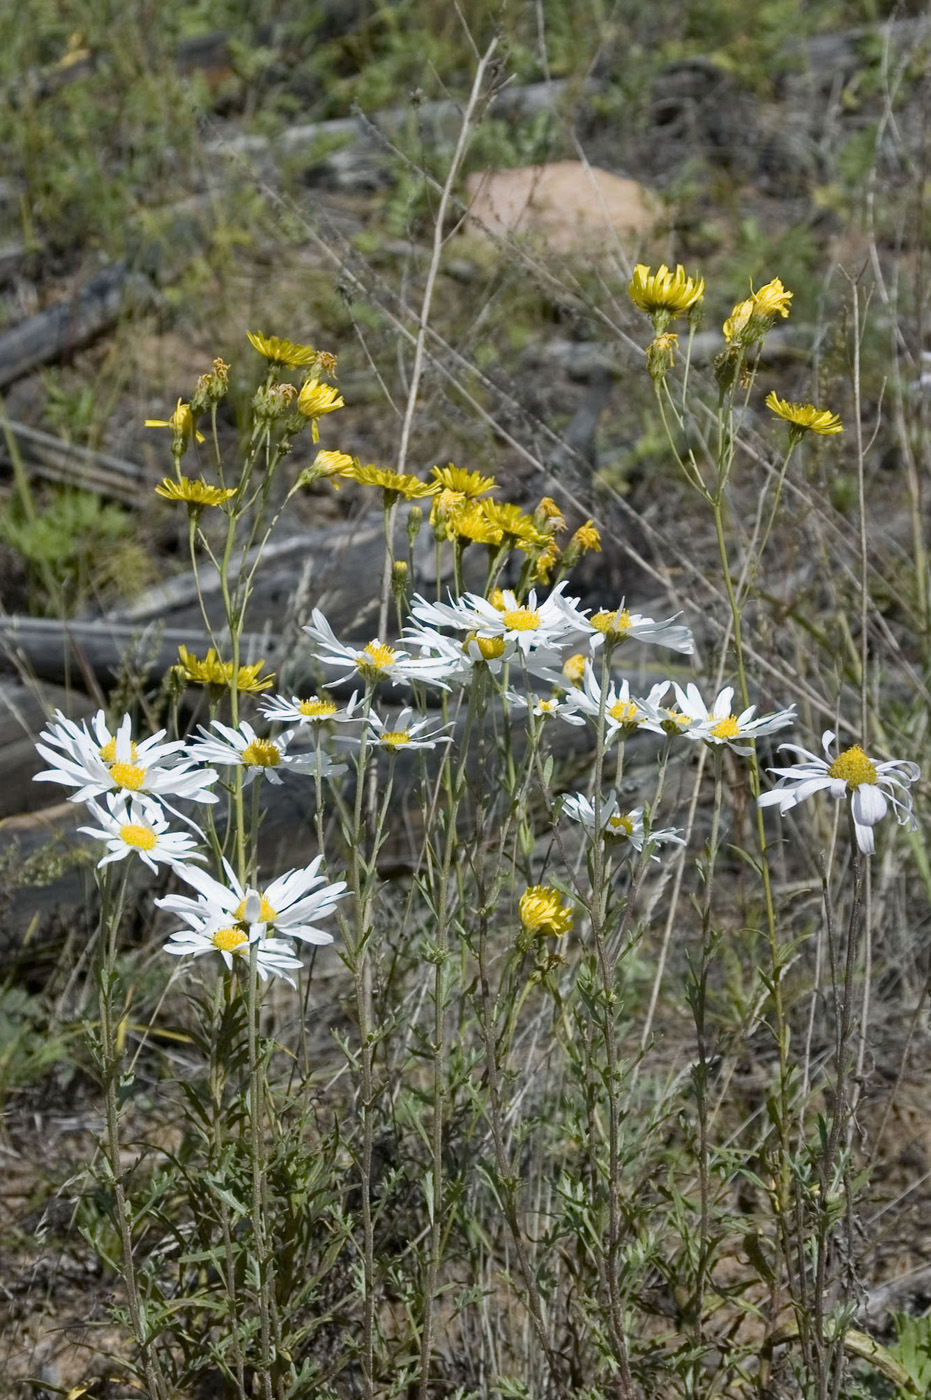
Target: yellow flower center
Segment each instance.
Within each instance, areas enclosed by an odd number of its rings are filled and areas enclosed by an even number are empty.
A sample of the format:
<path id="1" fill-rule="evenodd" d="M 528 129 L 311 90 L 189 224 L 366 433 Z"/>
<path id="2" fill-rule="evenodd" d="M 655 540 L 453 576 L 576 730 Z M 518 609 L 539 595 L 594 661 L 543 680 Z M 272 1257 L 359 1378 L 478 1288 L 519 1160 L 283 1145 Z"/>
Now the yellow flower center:
<path id="1" fill-rule="evenodd" d="M 505 610 L 502 614 L 502 621 L 509 630 L 530 631 L 538 629 L 540 625 L 540 616 L 537 611 L 521 608 L 511 610 Z"/>
<path id="2" fill-rule="evenodd" d="M 260 895 L 260 903 L 259 916 L 256 922 L 272 923 L 278 916 L 277 912 L 271 905 L 265 895 Z M 234 911 L 236 920 L 241 922 L 245 920 L 246 901 L 242 900 Z"/>
<path id="3" fill-rule="evenodd" d="M 302 716 L 310 718 L 327 718 L 338 712 L 335 702 L 324 700 L 317 697 L 313 698 L 299 702 L 298 709 Z"/>
<path id="4" fill-rule="evenodd" d="M 538 702 L 538 709 L 540 712 L 547 713 L 554 711 L 557 707 L 557 701 L 545 699 Z"/>
<path id="5" fill-rule="evenodd" d="M 603 610 L 593 615 L 591 622 L 594 629 L 603 635 L 610 633 L 622 634 L 629 630 L 631 623 L 631 616 L 627 608 L 616 611 Z"/>
<path id="6" fill-rule="evenodd" d="M 499 589 L 495 589 L 490 599 L 491 606 L 498 610 L 503 612 L 506 607 L 503 592 Z"/>
<path id="7" fill-rule="evenodd" d="M 134 848 L 145 851 L 151 851 L 157 844 L 157 835 L 147 827 L 135 824 L 125 824 L 120 827 L 119 834 L 124 843 Z"/>
<path id="8" fill-rule="evenodd" d="M 364 647 L 362 655 L 357 663 L 358 669 L 364 674 L 371 672 L 378 673 L 388 668 L 395 661 L 396 653 L 393 648 L 375 639 Z"/>
<path id="9" fill-rule="evenodd" d="M 666 719 L 663 723 L 668 732 L 674 732 L 687 727 L 692 723 L 691 717 L 673 708 L 663 708 Z"/>
<path id="10" fill-rule="evenodd" d="M 875 784 L 878 777 L 876 766 L 858 744 L 841 753 L 829 766 L 828 773 L 831 778 L 844 780 L 852 790 L 863 784 Z"/>
<path id="11" fill-rule="evenodd" d="M 410 742 L 410 735 L 409 731 L 384 731 L 381 736 L 381 742 L 390 747 L 395 748 L 402 746 Z"/>
<path id="12" fill-rule="evenodd" d="M 712 737 L 723 739 L 729 739 L 737 737 L 740 733 L 740 728 L 736 717 L 733 713 L 722 719 L 712 728 L 711 733 Z"/>
<path id="13" fill-rule="evenodd" d="M 130 791 L 139 791 L 145 783 L 146 773 L 145 769 L 136 765 L 117 762 L 110 764 L 109 774 L 112 779 L 117 786 Z"/>
<path id="14" fill-rule="evenodd" d="M 506 649 L 506 640 L 502 637 L 480 638 L 473 632 L 468 635 L 463 643 L 463 651 L 468 654 L 471 643 L 477 644 L 481 657 L 485 660 L 497 659 L 503 655 Z"/>
<path id="15" fill-rule="evenodd" d="M 116 738 L 114 737 L 99 749 L 99 755 L 103 762 L 111 764 L 116 760 Z M 138 751 L 136 743 L 132 740 L 131 745 L 131 758 L 134 763 L 138 756 Z"/>
<path id="16" fill-rule="evenodd" d="M 281 760 L 281 752 L 278 746 L 269 740 L 255 739 L 246 746 L 242 752 L 243 763 L 247 766 L 254 767 L 275 767 L 279 765 Z"/>
<path id="17" fill-rule="evenodd" d="M 636 704 L 630 701 L 617 701 L 607 712 L 610 718 L 620 723 L 629 724 L 640 724 L 644 717 L 640 712 Z"/>
<path id="18" fill-rule="evenodd" d="M 614 814 L 608 820 L 607 826 L 612 833 L 621 834 L 629 836 L 633 833 L 634 828 L 634 824 L 630 816 Z"/>
<path id="19" fill-rule="evenodd" d="M 211 942 L 220 951 L 245 955 L 248 950 L 248 939 L 246 934 L 236 927 L 227 927 L 215 931 L 211 937 Z"/>
<path id="20" fill-rule="evenodd" d="M 571 656 L 563 663 L 562 672 L 566 678 L 574 683 L 578 683 L 583 677 L 585 668 L 586 658 L 582 653 L 578 653 Z"/>

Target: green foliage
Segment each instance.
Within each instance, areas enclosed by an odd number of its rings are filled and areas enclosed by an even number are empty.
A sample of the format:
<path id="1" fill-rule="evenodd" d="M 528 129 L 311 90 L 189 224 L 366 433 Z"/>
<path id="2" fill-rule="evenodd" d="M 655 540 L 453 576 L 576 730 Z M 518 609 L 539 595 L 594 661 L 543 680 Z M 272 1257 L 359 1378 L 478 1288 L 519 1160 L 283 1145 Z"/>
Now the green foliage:
<path id="1" fill-rule="evenodd" d="M 137 579 L 145 579 L 148 571 L 144 563 L 140 574 L 137 547 L 127 549 L 134 526 L 130 513 L 90 492 L 63 490 L 53 495 L 47 506 L 32 517 L 11 509 L 0 516 L 0 538 L 20 554 L 28 565 L 37 609 L 54 613 L 81 611 L 98 589 L 111 595 L 125 580 L 120 576 L 135 569 Z M 50 568 L 57 584 L 57 597 L 45 596 Z"/>

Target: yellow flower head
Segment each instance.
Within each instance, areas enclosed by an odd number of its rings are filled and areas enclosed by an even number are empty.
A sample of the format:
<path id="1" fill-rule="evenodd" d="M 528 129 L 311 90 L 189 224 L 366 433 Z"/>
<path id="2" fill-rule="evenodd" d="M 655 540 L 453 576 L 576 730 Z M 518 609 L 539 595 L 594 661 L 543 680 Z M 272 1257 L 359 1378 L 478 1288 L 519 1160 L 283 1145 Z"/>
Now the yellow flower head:
<path id="1" fill-rule="evenodd" d="M 276 336 L 267 337 L 259 333 L 248 332 L 247 337 L 252 346 L 272 364 L 292 368 L 306 366 L 316 363 L 318 359 L 317 351 L 312 347 L 298 344 Z"/>
<path id="2" fill-rule="evenodd" d="M 787 319 L 790 309 L 790 303 L 794 295 L 791 291 L 787 291 L 779 278 L 775 278 L 757 291 L 750 293 L 758 315 L 774 317 L 778 314 Z"/>
<path id="3" fill-rule="evenodd" d="M 728 345 L 742 343 L 744 334 L 754 311 L 754 304 L 752 299 L 746 299 L 734 306 L 730 315 L 723 324 L 723 332 Z"/>
<path id="4" fill-rule="evenodd" d="M 484 476 L 476 471 L 469 471 L 449 464 L 445 467 L 434 466 L 430 472 L 443 488 L 469 498 L 476 498 L 495 488 L 497 484 L 493 476 Z"/>
<path id="5" fill-rule="evenodd" d="M 526 553 L 536 549 L 546 548 L 551 538 L 548 532 L 541 531 L 532 519 L 512 503 L 496 502 L 485 499 L 480 504 L 487 521 L 492 527 L 501 531 L 503 535 L 509 537 L 510 544 Z"/>
<path id="6" fill-rule="evenodd" d="M 518 911 L 521 924 L 528 933 L 557 937 L 561 937 L 571 929 L 573 920 L 572 910 L 562 904 L 559 892 L 550 887 L 538 885 L 528 887 L 519 900 Z"/>
<path id="7" fill-rule="evenodd" d="M 298 396 L 297 406 L 302 415 L 311 421 L 314 443 L 320 440 L 317 419 L 344 406 L 344 400 L 336 388 L 316 379 L 310 379 L 303 386 Z"/>
<path id="8" fill-rule="evenodd" d="M 179 397 L 175 410 L 169 420 L 145 420 L 144 426 L 148 427 L 169 428 L 173 434 L 172 451 L 176 456 L 182 456 L 192 435 L 199 444 L 205 441 L 204 435 L 197 430 L 190 403 L 184 403 Z"/>
<path id="9" fill-rule="evenodd" d="M 207 483 L 204 478 L 190 479 L 182 475 L 178 479 L 167 477 L 154 489 L 155 493 L 168 500 L 183 501 L 193 508 L 218 507 L 236 494 L 234 489 L 221 488 Z"/>
<path id="10" fill-rule="evenodd" d="M 688 276 L 681 265 L 677 265 L 674 273 L 663 263 L 654 275 L 645 264 L 637 264 L 628 286 L 628 293 L 634 305 L 653 319 L 657 334 L 661 334 L 670 320 L 683 316 L 703 298 L 705 280 Z"/>
<path id="11" fill-rule="evenodd" d="M 433 499 L 430 517 L 430 523 L 435 526 L 443 524 L 450 513 L 466 506 L 467 498 L 463 493 L 443 487 Z"/>
<path id="12" fill-rule="evenodd" d="M 579 686 L 584 676 L 587 657 L 582 653 L 575 653 L 566 659 L 561 669 L 564 677 L 574 686 Z"/>
<path id="13" fill-rule="evenodd" d="M 722 328 L 728 345 L 745 348 L 761 341 L 772 327 L 776 316 L 788 317 L 793 293 L 785 289 L 780 279 L 776 278 L 757 291 L 751 291 L 750 297 L 736 304 Z"/>
<path id="14" fill-rule="evenodd" d="M 424 483 L 411 474 L 397 472 L 390 469 L 378 467 L 372 464 L 364 465 L 354 460 L 352 467 L 343 469 L 340 475 L 365 485 L 381 487 L 385 492 L 393 493 L 393 498 L 417 499 L 434 496 L 440 491 L 439 483 Z"/>
<path id="15" fill-rule="evenodd" d="M 447 512 L 443 522 L 447 538 L 451 539 L 457 537 L 463 540 L 495 546 L 501 543 L 503 536 L 502 530 L 491 524 L 478 502 L 470 501 L 458 508 Z"/>
<path id="16" fill-rule="evenodd" d="M 321 478 L 343 477 L 355 466 L 354 459 L 346 453 L 336 450 L 319 450 L 316 455 L 313 462 L 303 469 L 298 480 L 299 485 L 306 486 Z M 338 490 L 338 481 L 333 484 Z"/>
<path id="17" fill-rule="evenodd" d="M 324 351 L 319 351 L 316 358 L 319 371 L 324 374 L 332 377 L 336 375 L 337 365 L 337 357 L 330 352 Z"/>
<path id="18" fill-rule="evenodd" d="M 819 435 L 835 435 L 843 431 L 843 426 L 838 416 L 825 409 L 817 409 L 813 405 L 788 401 L 779 399 L 774 391 L 770 391 L 765 401 L 768 408 L 776 415 L 789 423 L 792 434 L 799 438 L 806 432 L 812 432 Z"/>
<path id="19" fill-rule="evenodd" d="M 233 679 L 232 663 L 220 661 L 214 648 L 210 648 L 202 661 L 193 655 L 184 645 L 179 645 L 179 665 L 175 668 L 184 681 L 195 684 L 219 686 L 225 689 L 232 689 Z M 250 666 L 240 666 L 236 676 L 236 690 L 246 693 L 258 693 L 272 686 L 274 678 L 272 674 L 260 678 L 259 673 L 264 664 L 264 659 Z"/>

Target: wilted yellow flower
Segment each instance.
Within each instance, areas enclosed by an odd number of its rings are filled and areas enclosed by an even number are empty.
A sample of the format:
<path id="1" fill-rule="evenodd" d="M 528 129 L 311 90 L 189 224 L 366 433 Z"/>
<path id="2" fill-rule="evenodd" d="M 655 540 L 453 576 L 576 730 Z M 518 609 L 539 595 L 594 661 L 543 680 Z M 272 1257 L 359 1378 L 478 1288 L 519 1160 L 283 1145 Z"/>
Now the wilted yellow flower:
<path id="1" fill-rule="evenodd" d="M 192 414 L 197 415 L 218 402 L 225 396 L 229 386 L 229 365 L 220 357 L 214 359 L 211 373 L 202 375 L 198 378 L 195 392 L 191 402 Z"/>
<path id="2" fill-rule="evenodd" d="M 297 404 L 298 409 L 311 423 L 314 443 L 320 440 L 317 419 L 344 406 L 344 400 L 336 388 L 316 379 L 306 381 L 299 394 Z"/>
<path id="3" fill-rule="evenodd" d="M 339 474 L 365 485 L 381 487 L 385 492 L 393 493 L 395 498 L 416 499 L 434 496 L 440 489 L 438 483 L 425 483 L 413 475 L 378 467 L 372 464 L 362 466 L 358 461 L 354 461 L 351 467 L 344 468 Z"/>
<path id="4" fill-rule="evenodd" d="M 260 384 L 253 397 L 252 404 L 257 419 L 270 423 L 287 415 L 297 394 L 296 386 L 288 382 L 269 383 Z"/>
<path id="5" fill-rule="evenodd" d="M 559 560 L 561 552 L 555 542 L 551 542 L 539 555 L 536 560 L 533 572 L 533 582 L 545 584 L 550 582 L 552 572 Z"/>
<path id="6" fill-rule="evenodd" d="M 572 542 L 576 542 L 582 552 L 601 552 L 601 543 L 600 534 L 590 518 L 575 533 L 572 538 Z"/>
<path id="7" fill-rule="evenodd" d="M 571 929 L 573 920 L 572 909 L 562 905 L 559 892 L 550 887 L 538 885 L 527 888 L 519 901 L 518 910 L 521 924 L 528 933 L 537 933 L 554 937 L 561 937 Z"/>
<path id="8" fill-rule="evenodd" d="M 685 314 L 702 299 L 704 291 L 704 279 L 689 277 L 679 264 L 673 274 L 664 263 L 653 275 L 647 265 L 637 264 L 628 286 L 628 293 L 634 305 L 651 317 L 658 335 L 664 331 L 669 321 Z"/>
<path id="9" fill-rule="evenodd" d="M 317 351 L 312 347 L 298 344 L 276 336 L 267 337 L 259 333 L 248 332 L 247 337 L 252 346 L 272 364 L 293 368 L 314 364 L 318 359 Z"/>
<path id="10" fill-rule="evenodd" d="M 208 483 L 202 478 L 192 480 L 182 475 L 179 479 L 167 477 L 154 489 L 155 493 L 168 500 L 182 501 L 193 507 L 218 507 L 236 494 L 234 489 L 221 488 Z"/>
<path id="11" fill-rule="evenodd" d="M 678 345 L 678 335 L 673 332 L 666 332 L 661 335 L 657 335 L 645 351 L 648 371 L 654 380 L 662 379 L 668 368 L 674 367 L 674 353 Z"/>
<path id="12" fill-rule="evenodd" d="M 144 427 L 170 428 L 173 436 L 172 451 L 176 456 L 182 455 L 192 435 L 199 444 L 205 441 L 204 435 L 197 430 L 190 404 L 183 402 L 179 397 L 175 410 L 169 420 L 159 420 L 149 419 L 145 420 Z"/>
<path id="13" fill-rule="evenodd" d="M 331 376 L 335 376 L 337 368 L 337 357 L 330 352 L 320 350 L 317 354 L 317 366 L 321 373 Z"/>
<path id="14" fill-rule="evenodd" d="M 476 471 L 469 471 L 450 464 L 445 467 L 433 466 L 431 473 L 442 487 L 469 498 L 477 498 L 498 485 L 493 476 L 484 476 Z"/>
<path id="15" fill-rule="evenodd" d="M 202 661 L 193 655 L 183 644 L 178 646 L 180 662 L 176 668 L 184 680 L 191 683 L 232 688 L 233 678 L 232 663 L 220 661 L 214 648 L 210 648 Z M 259 678 L 259 673 L 264 664 L 263 659 L 253 665 L 239 667 L 236 677 L 236 689 L 241 692 L 256 693 L 266 690 L 273 684 L 274 674 Z"/>
<path id="16" fill-rule="evenodd" d="M 552 498 L 544 496 L 540 501 L 534 513 L 539 520 L 541 524 L 546 524 L 546 528 L 555 533 L 567 529 L 567 523 L 562 510 Z"/>
<path id="17" fill-rule="evenodd" d="M 834 435 L 843 432 L 843 426 L 838 416 L 825 409 L 818 409 L 809 404 L 788 401 L 779 399 L 774 391 L 770 391 L 765 401 L 768 408 L 776 415 L 789 423 L 792 434 L 798 437 L 809 431 L 819 435 Z"/>

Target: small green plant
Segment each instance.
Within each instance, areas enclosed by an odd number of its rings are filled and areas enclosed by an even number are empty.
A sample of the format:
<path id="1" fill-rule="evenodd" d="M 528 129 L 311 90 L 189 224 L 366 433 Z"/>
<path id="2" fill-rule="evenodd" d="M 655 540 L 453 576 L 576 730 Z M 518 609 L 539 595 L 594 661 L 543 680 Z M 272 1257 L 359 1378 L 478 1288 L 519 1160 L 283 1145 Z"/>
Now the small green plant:
<path id="1" fill-rule="evenodd" d="M 82 611 L 101 588 L 111 595 L 117 579 L 114 574 L 115 552 L 126 550 L 134 527 L 129 512 L 89 492 L 64 489 L 54 493 L 47 505 L 30 517 L 20 510 L 7 510 L 0 518 L 0 537 L 20 554 L 28 565 L 33 605 L 36 612 L 69 615 Z M 48 597 L 48 580 L 51 575 L 55 581 L 55 595 Z"/>

